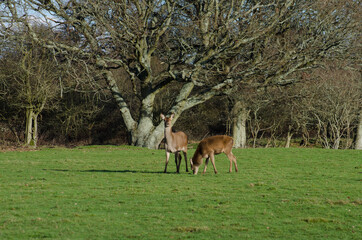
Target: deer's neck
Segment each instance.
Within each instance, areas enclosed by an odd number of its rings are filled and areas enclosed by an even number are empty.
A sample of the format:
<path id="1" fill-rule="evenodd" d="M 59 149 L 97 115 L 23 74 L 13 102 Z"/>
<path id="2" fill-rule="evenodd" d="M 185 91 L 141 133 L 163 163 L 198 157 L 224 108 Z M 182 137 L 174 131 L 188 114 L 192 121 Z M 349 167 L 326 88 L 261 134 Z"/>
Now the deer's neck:
<path id="1" fill-rule="evenodd" d="M 196 166 L 198 166 L 202 164 L 202 158 L 203 158 L 201 149 L 200 148 L 199 146 L 194 153 L 193 157 L 192 158 L 193 164 Z"/>
<path id="2" fill-rule="evenodd" d="M 167 142 L 172 141 L 172 127 L 170 126 L 168 127 L 166 127 L 165 130 L 165 137 L 167 141 Z"/>
<path id="3" fill-rule="evenodd" d="M 172 129 L 171 127 L 167 127 L 166 129 L 165 127 L 165 135 L 166 141 L 165 148 L 166 146 L 166 151 L 171 152 L 172 152 L 172 153 L 177 151 L 177 149 L 175 147 L 175 142 L 173 136 Z"/>

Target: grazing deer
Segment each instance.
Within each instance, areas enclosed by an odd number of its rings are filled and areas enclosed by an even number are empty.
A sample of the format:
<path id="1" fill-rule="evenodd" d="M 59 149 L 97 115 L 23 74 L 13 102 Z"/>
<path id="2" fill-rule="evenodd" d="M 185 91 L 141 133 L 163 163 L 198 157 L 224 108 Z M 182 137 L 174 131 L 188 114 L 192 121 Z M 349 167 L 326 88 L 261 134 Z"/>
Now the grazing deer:
<path id="1" fill-rule="evenodd" d="M 185 159 L 186 167 L 186 172 L 188 172 L 187 159 L 187 136 L 184 132 L 178 131 L 180 132 L 172 132 L 172 128 L 171 123 L 174 116 L 172 113 L 170 117 L 165 117 L 162 113 L 160 116 L 164 122 L 165 128 L 164 133 L 166 141 L 165 145 L 166 155 L 166 161 L 165 166 L 164 173 L 166 173 L 170 155 L 170 153 L 175 153 L 175 160 L 177 171 L 178 174 L 179 172 L 181 161 L 181 156 L 180 151 L 182 151 Z M 176 161 L 179 160 L 178 162 Z"/>
<path id="2" fill-rule="evenodd" d="M 238 171 L 236 159 L 232 152 L 233 143 L 233 139 L 231 137 L 223 135 L 218 135 L 203 139 L 199 144 L 193 156 L 190 160 L 191 168 L 193 170 L 193 174 L 197 174 L 203 158 L 206 158 L 205 165 L 203 173 L 206 173 L 207 165 L 210 158 L 214 168 L 215 175 L 217 172 L 215 165 L 214 155 L 216 155 L 224 152 L 227 156 L 230 161 L 230 165 L 229 172 L 232 172 L 232 162 L 234 162 L 235 170 L 237 173 Z"/>

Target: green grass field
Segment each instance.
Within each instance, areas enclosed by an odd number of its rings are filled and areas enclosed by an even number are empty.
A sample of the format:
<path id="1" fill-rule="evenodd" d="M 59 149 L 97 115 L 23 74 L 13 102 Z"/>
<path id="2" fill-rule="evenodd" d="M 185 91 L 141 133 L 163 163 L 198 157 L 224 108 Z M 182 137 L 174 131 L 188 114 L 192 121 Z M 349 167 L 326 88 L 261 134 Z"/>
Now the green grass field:
<path id="1" fill-rule="evenodd" d="M 362 152 L 353 150 L 293 149 L 237 149 L 233 150 L 238 162 L 239 172 L 228 173 L 229 163 L 225 155 L 216 155 L 216 166 L 219 172 L 215 176 L 211 162 L 205 175 L 199 174 L 195 176 L 185 172 L 185 162 L 181 163 L 181 174 L 176 174 L 173 154 L 168 167 L 168 174 L 163 174 L 165 157 L 164 150 L 152 150 L 126 146 L 94 146 L 71 149 L 44 149 L 37 151 L 13 152 L 0 152 L 0 239 L 213 239 L 361 239 L 361 202 Z M 190 149 L 188 156 L 192 156 L 194 149 Z"/>

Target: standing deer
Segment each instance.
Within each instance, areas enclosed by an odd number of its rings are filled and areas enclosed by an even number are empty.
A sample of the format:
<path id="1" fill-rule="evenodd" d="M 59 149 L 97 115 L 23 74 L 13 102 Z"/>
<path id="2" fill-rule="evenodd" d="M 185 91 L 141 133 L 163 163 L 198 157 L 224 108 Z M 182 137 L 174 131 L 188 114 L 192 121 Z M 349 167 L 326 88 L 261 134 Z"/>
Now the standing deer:
<path id="1" fill-rule="evenodd" d="M 171 123 L 174 116 L 172 113 L 170 117 L 165 117 L 162 113 L 160 116 L 164 122 L 165 128 L 164 133 L 166 141 L 165 145 L 166 155 L 166 161 L 165 166 L 164 173 L 166 173 L 170 155 L 170 153 L 175 153 L 175 160 L 177 171 L 178 174 L 179 172 L 181 161 L 181 156 L 180 151 L 182 151 L 185 159 L 186 167 L 186 172 L 188 172 L 187 159 L 187 136 L 184 132 L 178 131 L 180 132 L 172 132 L 172 128 Z M 179 160 L 178 162 L 176 161 Z"/>
<path id="2" fill-rule="evenodd" d="M 238 171 L 236 159 L 232 152 L 233 143 L 233 139 L 231 137 L 223 135 L 217 135 L 215 136 L 209 137 L 202 140 L 199 144 L 193 156 L 190 160 L 191 168 L 193 170 L 193 174 L 197 174 L 203 158 L 206 158 L 205 165 L 203 173 L 205 173 L 207 168 L 208 162 L 210 158 L 214 168 L 215 175 L 217 172 L 215 165 L 214 155 L 216 155 L 224 152 L 227 156 L 230 161 L 230 165 L 229 172 L 232 172 L 232 162 L 234 162 L 235 170 L 237 173 Z"/>

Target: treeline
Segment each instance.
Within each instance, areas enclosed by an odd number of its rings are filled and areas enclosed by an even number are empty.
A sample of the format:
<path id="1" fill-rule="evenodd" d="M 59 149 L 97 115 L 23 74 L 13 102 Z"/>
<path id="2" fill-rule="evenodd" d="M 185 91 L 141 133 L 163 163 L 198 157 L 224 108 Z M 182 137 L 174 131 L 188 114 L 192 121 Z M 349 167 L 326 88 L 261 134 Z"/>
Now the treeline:
<path id="1" fill-rule="evenodd" d="M 233 135 L 236 147 L 288 147 L 292 145 L 331 148 L 362 148 L 361 96 L 359 3 L 355 1 L 299 1 L 289 0 L 267 1 L 175 1 L 171 0 L 163 1 L 45 1 L 22 0 L 2 2 L 0 20 L 0 141 L 3 146 L 51 144 L 73 145 L 82 144 L 129 144 L 157 149 L 163 138 L 163 126 L 159 114 L 175 113 L 174 128 L 186 132 L 192 141 L 198 141 L 207 136 L 218 134 Z"/>
<path id="2" fill-rule="evenodd" d="M 243 147 L 279 147 L 300 146 L 332 148 L 354 148 L 360 123 L 359 113 L 360 109 L 362 88 L 360 72 L 352 69 L 344 63 L 328 62 L 322 66 L 296 76 L 300 78 L 295 84 L 281 87 L 264 87 L 242 86 L 242 98 L 235 99 L 225 95 L 218 96 L 183 113 L 173 128 L 186 132 L 191 141 L 198 141 L 207 136 L 218 134 L 233 135 L 234 118 L 242 118 L 242 123 L 245 127 L 245 132 L 238 132 L 246 138 Z M 130 139 L 117 105 L 103 81 L 95 82 L 90 70 L 82 66 L 69 69 L 59 61 L 55 63 L 53 57 L 39 48 L 33 46 L 25 51 L 8 52 L 2 56 L 0 69 L 1 83 L 0 103 L 1 111 L 1 132 L 0 139 L 2 147 L 19 146 L 26 144 L 34 145 L 36 141 L 41 145 L 63 145 L 72 146 L 82 144 L 130 144 Z M 178 91 L 178 85 L 165 90 L 155 104 L 158 114 L 172 104 L 174 93 Z M 28 129 L 31 108 L 37 125 L 37 129 Z M 137 110 L 140 103 L 134 98 L 131 106 Z M 235 111 L 235 106 L 240 106 L 242 111 Z M 122 86 L 129 91 L 133 90 L 128 86 Z"/>

